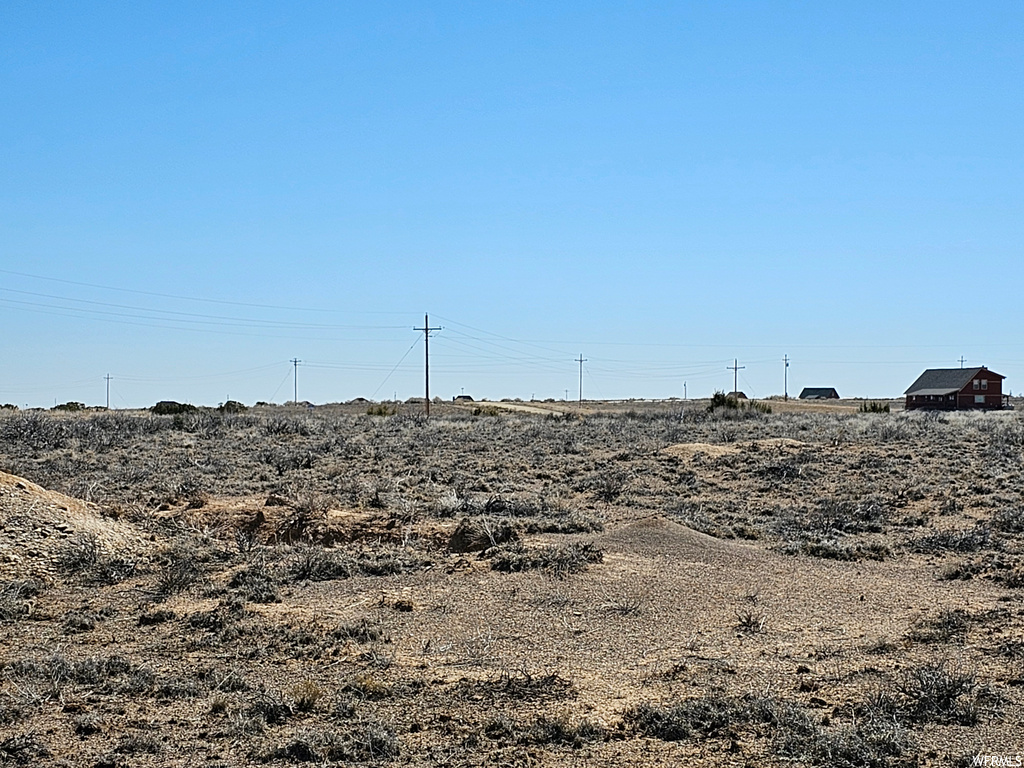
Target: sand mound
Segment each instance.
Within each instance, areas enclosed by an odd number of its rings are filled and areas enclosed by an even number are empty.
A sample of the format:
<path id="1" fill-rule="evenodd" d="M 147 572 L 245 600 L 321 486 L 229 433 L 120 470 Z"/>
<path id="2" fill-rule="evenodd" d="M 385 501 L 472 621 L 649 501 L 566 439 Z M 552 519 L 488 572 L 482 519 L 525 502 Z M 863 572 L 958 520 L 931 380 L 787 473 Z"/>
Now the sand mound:
<path id="1" fill-rule="evenodd" d="M 764 447 L 769 446 L 795 448 L 801 448 L 807 445 L 805 442 L 790 438 L 765 438 L 767 439 L 756 440 L 752 442 L 759 446 Z"/>
<path id="2" fill-rule="evenodd" d="M 678 458 L 689 459 L 700 453 L 712 458 L 729 455 L 738 454 L 743 450 L 778 449 L 797 449 L 806 445 L 800 441 L 788 438 L 767 438 L 741 443 L 720 444 L 698 443 L 679 443 L 667 446 L 661 452 Z"/>
<path id="3" fill-rule="evenodd" d="M 597 541 L 597 545 L 609 552 L 657 557 L 689 562 L 705 562 L 749 559 L 757 556 L 758 550 L 748 546 L 720 539 L 701 533 L 686 526 L 661 518 L 648 518 L 631 524 L 600 537 Z"/>
<path id="4" fill-rule="evenodd" d="M 719 444 L 697 443 L 680 443 L 667 446 L 663 449 L 663 453 L 672 456 L 689 459 L 698 454 L 704 454 L 710 457 L 715 457 L 739 453 L 739 447 L 734 444 L 723 445 Z"/>
<path id="5" fill-rule="evenodd" d="M 103 517 L 95 506 L 41 487 L 20 477 L 0 472 L 0 579 L 51 577 L 58 572 L 58 561 L 67 551 L 72 540 L 94 539 L 101 554 L 136 559 L 146 556 L 152 546 L 147 536 L 129 524 Z"/>

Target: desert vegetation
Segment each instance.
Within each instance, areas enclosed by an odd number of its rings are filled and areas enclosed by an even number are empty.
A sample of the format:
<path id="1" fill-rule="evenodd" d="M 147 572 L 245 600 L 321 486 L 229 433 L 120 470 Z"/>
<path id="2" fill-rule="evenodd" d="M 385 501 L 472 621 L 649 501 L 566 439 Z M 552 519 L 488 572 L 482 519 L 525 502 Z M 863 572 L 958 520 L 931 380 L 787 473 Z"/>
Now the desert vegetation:
<path id="1" fill-rule="evenodd" d="M 356 403 L 307 409 L 227 403 L 213 410 L 166 401 L 147 411 L 112 412 L 69 409 L 0 412 L 0 567 L 0 763 L 69 766 L 377 764 L 440 765 L 964 765 L 978 754 L 1017 754 L 1024 722 L 1024 423 L 1018 413 L 891 413 L 879 403 L 841 413 L 824 407 L 795 412 L 718 401 L 605 404 L 523 411 L 485 403 L 437 404 L 429 421 L 410 405 Z"/>

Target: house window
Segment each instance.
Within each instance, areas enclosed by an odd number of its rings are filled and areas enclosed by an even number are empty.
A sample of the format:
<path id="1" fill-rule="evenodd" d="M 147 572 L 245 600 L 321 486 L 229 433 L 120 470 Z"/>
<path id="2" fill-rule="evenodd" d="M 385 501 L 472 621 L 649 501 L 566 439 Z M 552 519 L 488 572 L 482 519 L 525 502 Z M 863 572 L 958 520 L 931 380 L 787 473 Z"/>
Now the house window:
<path id="1" fill-rule="evenodd" d="M 987 390 L 988 388 L 988 380 L 981 380 L 981 389 L 983 390 Z"/>
<path id="2" fill-rule="evenodd" d="M 980 388 L 980 381 L 976 379 L 974 380 L 973 381 L 973 389 L 975 390 L 979 390 Z"/>
<path id="3" fill-rule="evenodd" d="M 975 404 L 984 404 L 985 402 L 985 396 L 983 395 L 975 395 L 975 396 L 974 400 Z"/>

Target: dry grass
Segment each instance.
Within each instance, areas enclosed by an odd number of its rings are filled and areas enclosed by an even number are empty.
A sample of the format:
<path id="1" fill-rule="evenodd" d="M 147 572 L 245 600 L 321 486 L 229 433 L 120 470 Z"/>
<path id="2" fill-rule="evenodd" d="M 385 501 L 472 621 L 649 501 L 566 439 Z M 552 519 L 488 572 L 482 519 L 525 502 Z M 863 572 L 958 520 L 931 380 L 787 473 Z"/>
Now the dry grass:
<path id="1" fill-rule="evenodd" d="M 965 755 L 1024 752 L 1023 730 L 1024 424 L 1018 414 L 860 414 L 831 409 L 774 407 L 775 414 L 715 412 L 677 403 L 588 404 L 583 414 L 559 404 L 513 404 L 482 410 L 441 405 L 429 422 L 401 407 L 371 416 L 364 403 L 302 411 L 274 408 L 170 415 L 11 413 L 0 416 L 0 501 L 0 763 L 109 766 L 393 763 L 416 765 L 848 765 L 958 764 Z"/>

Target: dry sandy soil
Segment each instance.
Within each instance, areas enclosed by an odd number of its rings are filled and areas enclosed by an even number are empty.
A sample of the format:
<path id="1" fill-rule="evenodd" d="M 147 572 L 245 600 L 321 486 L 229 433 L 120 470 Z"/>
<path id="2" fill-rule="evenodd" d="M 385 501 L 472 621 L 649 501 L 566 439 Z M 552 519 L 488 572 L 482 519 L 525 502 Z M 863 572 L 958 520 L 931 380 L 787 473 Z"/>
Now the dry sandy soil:
<path id="1" fill-rule="evenodd" d="M 85 766 L 393 765 L 681 765 L 962 766 L 979 756 L 1024 754 L 1024 499 L 1024 421 L 1019 414 L 870 414 L 810 408 L 771 413 L 648 402 L 588 405 L 581 413 L 541 414 L 544 405 L 438 404 L 429 421 L 399 405 L 388 416 L 368 415 L 366 403 L 301 411 L 269 406 L 240 413 L 5 413 L 0 423 L 0 764 Z"/>

